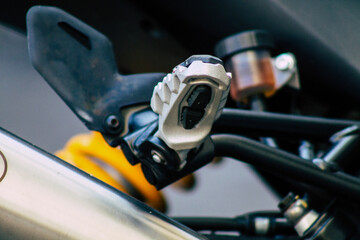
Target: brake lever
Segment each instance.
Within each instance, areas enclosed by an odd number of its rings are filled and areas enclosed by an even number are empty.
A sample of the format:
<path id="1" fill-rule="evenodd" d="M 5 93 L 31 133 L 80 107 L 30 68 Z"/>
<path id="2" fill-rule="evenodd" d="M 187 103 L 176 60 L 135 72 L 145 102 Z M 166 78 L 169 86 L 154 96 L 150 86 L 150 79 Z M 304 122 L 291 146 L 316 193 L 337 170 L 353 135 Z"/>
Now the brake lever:
<path id="1" fill-rule="evenodd" d="M 172 73 L 168 74 L 154 89 L 151 104 L 153 111 L 160 115 L 157 120 L 130 134 L 125 136 L 121 145 L 125 155 L 132 165 L 140 163 L 147 180 L 159 189 L 198 169 L 211 161 L 214 155 L 214 147 L 209 137 L 210 130 L 214 121 L 219 117 L 226 102 L 230 86 L 230 75 L 226 72 L 220 59 L 207 55 L 194 55 L 181 64 L 175 67 Z"/>

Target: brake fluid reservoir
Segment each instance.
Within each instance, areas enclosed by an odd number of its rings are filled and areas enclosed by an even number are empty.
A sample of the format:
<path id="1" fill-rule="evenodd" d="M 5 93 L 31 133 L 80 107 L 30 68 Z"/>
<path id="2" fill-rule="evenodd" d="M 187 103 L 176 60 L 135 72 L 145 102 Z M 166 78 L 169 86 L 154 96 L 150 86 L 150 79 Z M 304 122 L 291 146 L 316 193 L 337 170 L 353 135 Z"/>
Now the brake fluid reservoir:
<path id="1" fill-rule="evenodd" d="M 271 91 L 275 88 L 276 81 L 269 50 L 273 47 L 273 42 L 270 36 L 266 31 L 258 30 L 254 31 L 248 31 L 233 35 L 219 42 L 216 46 L 215 51 L 216 55 L 225 61 L 225 68 L 232 73 L 231 92 L 231 98 L 236 101 L 240 101 L 254 94 L 263 93 Z"/>

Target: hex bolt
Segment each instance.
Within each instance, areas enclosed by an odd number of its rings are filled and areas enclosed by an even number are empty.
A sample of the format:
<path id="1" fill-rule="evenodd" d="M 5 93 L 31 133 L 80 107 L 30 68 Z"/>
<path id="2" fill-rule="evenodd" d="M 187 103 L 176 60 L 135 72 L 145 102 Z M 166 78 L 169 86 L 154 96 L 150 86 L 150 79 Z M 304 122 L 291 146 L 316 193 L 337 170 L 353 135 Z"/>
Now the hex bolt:
<path id="1" fill-rule="evenodd" d="M 280 55 L 276 57 L 275 62 L 275 66 L 278 70 L 282 71 L 286 71 L 292 69 L 294 67 L 295 63 L 293 56 L 287 53 L 283 53 L 285 54 L 280 54 Z"/>
<path id="2" fill-rule="evenodd" d="M 162 156 L 157 152 L 155 151 L 151 151 L 152 158 L 154 162 L 161 164 L 166 164 L 166 162 Z"/>
<path id="3" fill-rule="evenodd" d="M 120 122 L 118 118 L 114 115 L 111 115 L 107 117 L 105 122 L 106 122 L 107 127 L 110 129 L 115 130 L 119 128 L 120 126 Z"/>

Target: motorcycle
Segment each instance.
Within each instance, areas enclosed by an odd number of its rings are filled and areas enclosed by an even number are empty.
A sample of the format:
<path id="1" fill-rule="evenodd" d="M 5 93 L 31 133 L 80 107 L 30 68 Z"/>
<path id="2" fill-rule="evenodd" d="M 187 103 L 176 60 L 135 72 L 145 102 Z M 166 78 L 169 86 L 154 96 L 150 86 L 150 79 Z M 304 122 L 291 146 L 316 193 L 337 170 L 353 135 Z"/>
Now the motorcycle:
<path id="1" fill-rule="evenodd" d="M 175 218 L 176 221 L 133 199 L 74 167 L 21 141 L 7 132 L 2 132 L 2 144 L 3 174 L 0 180 L 4 190 L 3 208 L 5 216 L 3 226 L 7 226 L 4 236 L 44 238 L 112 239 L 117 237 L 161 239 L 280 239 L 358 239 L 357 199 L 359 190 L 358 168 L 356 160 L 359 138 L 359 122 L 352 120 L 340 120 L 298 115 L 302 110 L 298 103 L 308 101 L 308 97 L 301 95 L 297 61 L 298 54 L 286 53 L 271 58 L 270 49 L 274 47 L 269 32 L 261 30 L 246 31 L 227 37 L 216 45 L 215 52 L 218 57 L 207 55 L 194 55 L 175 67 L 171 73 L 131 74 L 125 75 L 118 72 L 110 41 L 105 36 L 69 14 L 54 7 L 33 7 L 27 15 L 30 58 L 35 68 L 88 128 L 101 133 L 107 144 L 113 147 L 120 146 L 128 164 L 138 166 L 149 183 L 160 190 L 211 162 L 214 156 L 229 157 L 251 164 L 283 200 L 279 204 L 280 211 L 256 212 L 233 218 Z M 275 109 L 285 98 L 279 109 L 292 114 L 264 112 L 268 109 Z M 25 182 L 27 191 L 18 191 Z"/>

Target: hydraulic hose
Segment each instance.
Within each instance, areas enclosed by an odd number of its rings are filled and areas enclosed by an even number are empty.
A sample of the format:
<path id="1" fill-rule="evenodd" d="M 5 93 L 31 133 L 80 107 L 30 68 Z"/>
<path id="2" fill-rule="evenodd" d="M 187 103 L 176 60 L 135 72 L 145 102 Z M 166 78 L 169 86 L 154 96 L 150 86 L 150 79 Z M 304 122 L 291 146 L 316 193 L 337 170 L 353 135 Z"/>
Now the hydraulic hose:
<path id="1" fill-rule="evenodd" d="M 206 230 L 215 231 L 238 231 L 242 234 L 247 235 L 255 235 L 259 234 L 259 230 L 266 236 L 283 235 L 294 235 L 296 234 L 291 223 L 290 223 L 284 218 L 280 212 L 253 212 L 244 215 L 238 216 L 234 218 L 210 217 L 175 217 L 174 219 L 196 231 Z M 265 220 L 268 224 L 267 229 L 258 229 L 258 221 L 264 221 Z"/>
<path id="2" fill-rule="evenodd" d="M 348 201 L 359 202 L 360 200 L 360 181 L 359 179 L 343 173 L 335 173 L 327 172 L 322 170 L 312 163 L 301 158 L 293 154 L 267 146 L 258 142 L 241 136 L 226 134 L 221 134 L 217 135 L 212 135 L 211 137 L 215 147 L 215 156 L 227 156 L 251 164 L 281 177 L 298 181 L 320 188 L 332 194 L 334 194 Z"/>
<path id="3" fill-rule="evenodd" d="M 214 124 L 212 130 L 213 133 L 230 133 L 246 135 L 277 137 L 291 137 L 293 140 L 297 138 L 301 140 L 308 139 L 323 140 L 327 140 L 332 134 L 345 128 L 354 125 L 360 126 L 360 121 L 354 121 L 323 118 L 317 117 L 308 117 L 295 115 L 253 111 L 236 109 L 224 108 L 223 112 L 219 119 Z"/>

